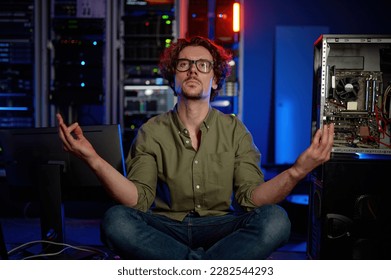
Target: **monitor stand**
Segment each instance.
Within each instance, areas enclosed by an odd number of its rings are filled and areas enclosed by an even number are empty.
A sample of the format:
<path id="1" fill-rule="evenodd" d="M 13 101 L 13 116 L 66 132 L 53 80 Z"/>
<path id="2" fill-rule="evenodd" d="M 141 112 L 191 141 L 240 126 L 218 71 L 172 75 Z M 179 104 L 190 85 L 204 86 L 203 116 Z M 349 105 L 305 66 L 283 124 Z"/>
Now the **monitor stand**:
<path id="1" fill-rule="evenodd" d="M 0 260 L 8 260 L 8 254 L 6 246 L 2 229 L 2 226 L 0 222 Z"/>
<path id="2" fill-rule="evenodd" d="M 40 213 L 41 235 L 43 240 L 59 243 L 64 243 L 65 238 L 64 225 L 64 209 L 62 199 L 61 177 L 66 163 L 49 163 L 47 164 L 41 164 L 39 169 L 40 171 L 38 182 L 39 186 L 40 199 Z M 43 244 L 44 251 L 48 253 L 57 251 L 62 247 L 57 245 L 55 246 L 48 244 Z"/>

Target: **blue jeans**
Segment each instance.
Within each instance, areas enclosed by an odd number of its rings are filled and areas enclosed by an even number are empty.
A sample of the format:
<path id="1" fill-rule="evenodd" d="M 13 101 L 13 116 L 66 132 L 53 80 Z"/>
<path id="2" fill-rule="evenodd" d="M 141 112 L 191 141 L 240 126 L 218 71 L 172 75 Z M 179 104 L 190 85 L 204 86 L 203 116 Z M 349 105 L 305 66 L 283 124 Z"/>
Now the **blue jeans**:
<path id="1" fill-rule="evenodd" d="M 257 208 L 250 212 L 238 215 L 230 214 L 222 216 L 210 216 L 206 217 L 188 216 L 182 221 L 173 220 L 164 216 L 153 214 L 149 212 L 145 213 L 122 205 L 111 207 L 105 214 L 101 226 L 101 238 L 106 245 L 123 259 L 144 259 L 148 260 L 157 259 L 161 260 L 166 259 L 215 259 L 220 260 L 231 259 L 235 260 L 252 259 L 265 259 L 276 249 L 288 241 L 290 234 L 290 221 L 285 211 L 277 205 L 268 205 Z"/>

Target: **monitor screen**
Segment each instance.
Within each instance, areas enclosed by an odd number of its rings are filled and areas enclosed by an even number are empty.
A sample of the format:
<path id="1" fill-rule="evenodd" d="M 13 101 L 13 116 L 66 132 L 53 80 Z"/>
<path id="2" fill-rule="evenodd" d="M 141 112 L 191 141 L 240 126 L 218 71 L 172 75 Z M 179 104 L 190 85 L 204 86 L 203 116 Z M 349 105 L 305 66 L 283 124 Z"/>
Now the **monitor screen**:
<path id="1" fill-rule="evenodd" d="M 41 128 L 16 128 L 0 130 L 0 161 L 4 166 L 8 185 L 15 187 L 24 187 L 33 186 L 40 176 L 39 171 L 43 165 L 61 165 L 63 170 L 62 179 L 62 186 L 65 190 L 68 188 L 76 188 L 100 186 L 100 182 L 84 161 L 63 150 L 62 141 L 59 139 L 57 127 L 45 127 Z M 122 143 L 121 130 L 119 125 L 98 125 L 94 126 L 86 126 L 82 127 L 84 135 L 91 143 L 98 153 L 121 173 L 126 176 L 125 164 Z"/>

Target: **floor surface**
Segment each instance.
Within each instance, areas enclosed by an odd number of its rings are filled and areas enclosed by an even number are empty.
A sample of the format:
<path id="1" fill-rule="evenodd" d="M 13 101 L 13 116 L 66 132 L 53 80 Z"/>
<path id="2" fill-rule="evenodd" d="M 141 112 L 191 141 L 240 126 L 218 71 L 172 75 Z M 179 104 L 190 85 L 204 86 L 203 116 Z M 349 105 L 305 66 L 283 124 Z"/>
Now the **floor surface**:
<path id="1" fill-rule="evenodd" d="M 64 244 L 56 245 L 42 242 L 39 218 L 1 218 L 0 221 L 2 226 L 5 244 L 9 255 L 9 259 L 115 259 L 118 257 L 113 254 L 104 246 L 100 240 L 99 229 L 100 219 L 91 219 L 65 218 L 65 237 Z M 290 260 L 307 259 L 306 254 L 306 243 L 303 236 L 298 236 L 293 234 L 289 243 L 279 249 L 268 258 L 271 260 Z M 44 256 L 40 255 L 47 254 Z"/>

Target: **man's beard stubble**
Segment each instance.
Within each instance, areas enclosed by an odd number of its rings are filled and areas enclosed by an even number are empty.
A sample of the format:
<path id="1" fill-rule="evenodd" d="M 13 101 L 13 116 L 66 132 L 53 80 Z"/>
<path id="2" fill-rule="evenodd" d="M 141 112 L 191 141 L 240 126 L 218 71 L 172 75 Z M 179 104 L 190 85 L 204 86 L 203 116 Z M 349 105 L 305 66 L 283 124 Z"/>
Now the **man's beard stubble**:
<path id="1" fill-rule="evenodd" d="M 181 95 L 185 98 L 189 100 L 198 100 L 202 99 L 202 92 L 200 92 L 194 95 L 190 94 L 187 92 L 182 88 L 182 90 Z"/>

